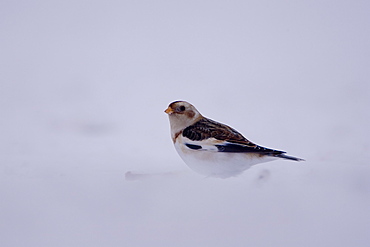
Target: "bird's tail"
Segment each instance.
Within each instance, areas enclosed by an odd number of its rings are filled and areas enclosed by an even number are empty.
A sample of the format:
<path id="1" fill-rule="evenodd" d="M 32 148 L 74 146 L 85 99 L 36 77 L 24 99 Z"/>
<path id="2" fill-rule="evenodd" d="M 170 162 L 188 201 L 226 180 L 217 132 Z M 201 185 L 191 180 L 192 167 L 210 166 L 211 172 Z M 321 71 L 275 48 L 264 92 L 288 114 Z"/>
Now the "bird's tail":
<path id="1" fill-rule="evenodd" d="M 277 157 L 282 158 L 295 161 L 306 161 L 303 159 L 291 156 L 286 155 L 283 153 L 279 154 L 273 156 Z"/>

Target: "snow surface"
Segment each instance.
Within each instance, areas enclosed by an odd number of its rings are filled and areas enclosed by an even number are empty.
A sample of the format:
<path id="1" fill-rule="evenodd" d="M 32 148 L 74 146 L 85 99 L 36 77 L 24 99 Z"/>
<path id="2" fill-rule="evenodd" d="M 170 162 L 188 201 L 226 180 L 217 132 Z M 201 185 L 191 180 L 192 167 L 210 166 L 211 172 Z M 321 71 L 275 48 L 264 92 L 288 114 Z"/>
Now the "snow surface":
<path id="1" fill-rule="evenodd" d="M 0 127 L 0 243 L 1 247 L 160 246 L 250 246 L 255 247 L 326 246 L 370 246 L 370 174 L 369 157 L 370 56 L 369 1 L 70 1 L 21 1 L 0 2 Z M 164 111 L 169 103 L 181 99 L 191 102 L 206 116 L 230 125 L 258 144 L 282 150 L 307 160 L 303 163 L 276 161 L 253 167 L 239 177 L 228 179 L 204 178 L 189 170 L 176 153 L 170 139 L 168 119 Z"/>

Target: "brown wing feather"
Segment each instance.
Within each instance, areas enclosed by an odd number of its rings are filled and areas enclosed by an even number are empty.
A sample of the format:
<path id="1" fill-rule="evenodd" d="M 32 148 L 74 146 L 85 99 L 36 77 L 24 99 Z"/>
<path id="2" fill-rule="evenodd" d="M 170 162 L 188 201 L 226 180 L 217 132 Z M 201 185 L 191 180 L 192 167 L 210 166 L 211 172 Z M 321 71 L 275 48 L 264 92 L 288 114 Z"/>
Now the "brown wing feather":
<path id="1" fill-rule="evenodd" d="M 234 129 L 228 126 L 206 118 L 203 118 L 194 124 L 188 127 L 183 130 L 182 135 L 194 141 L 200 141 L 209 138 L 214 138 L 223 141 L 229 142 L 225 144 L 215 145 L 220 152 L 251 152 L 260 153 L 273 156 L 277 156 L 286 152 L 267 148 L 255 144 L 246 139 L 244 136 Z M 195 147 L 192 148 L 195 149 Z"/>
<path id="2" fill-rule="evenodd" d="M 222 140 L 234 143 L 238 143 L 252 147 L 256 147 L 257 145 L 247 140 L 244 136 L 234 129 L 228 126 L 206 118 L 202 118 L 201 120 L 190 126 L 184 129 L 182 135 L 194 141 L 198 141 L 203 140 L 209 138 L 214 138 L 218 140 Z"/>

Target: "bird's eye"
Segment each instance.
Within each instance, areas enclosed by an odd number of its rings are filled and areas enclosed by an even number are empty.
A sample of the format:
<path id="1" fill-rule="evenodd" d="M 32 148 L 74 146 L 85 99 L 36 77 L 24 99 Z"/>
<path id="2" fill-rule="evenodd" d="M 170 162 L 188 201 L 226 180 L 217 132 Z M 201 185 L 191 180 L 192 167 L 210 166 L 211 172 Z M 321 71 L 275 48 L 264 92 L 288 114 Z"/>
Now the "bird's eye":
<path id="1" fill-rule="evenodd" d="M 181 112 L 185 111 L 185 106 L 181 106 L 177 109 Z"/>

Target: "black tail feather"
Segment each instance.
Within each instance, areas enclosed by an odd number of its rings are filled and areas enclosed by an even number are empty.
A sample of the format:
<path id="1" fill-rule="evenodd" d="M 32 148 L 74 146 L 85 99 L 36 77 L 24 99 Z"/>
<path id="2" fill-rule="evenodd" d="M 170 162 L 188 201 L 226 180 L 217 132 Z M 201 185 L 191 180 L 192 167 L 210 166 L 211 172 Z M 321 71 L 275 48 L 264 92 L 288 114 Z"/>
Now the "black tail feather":
<path id="1" fill-rule="evenodd" d="M 295 161 L 306 161 L 303 159 L 291 156 L 286 155 L 282 153 L 282 154 L 273 155 L 276 157 L 282 158 Z"/>

